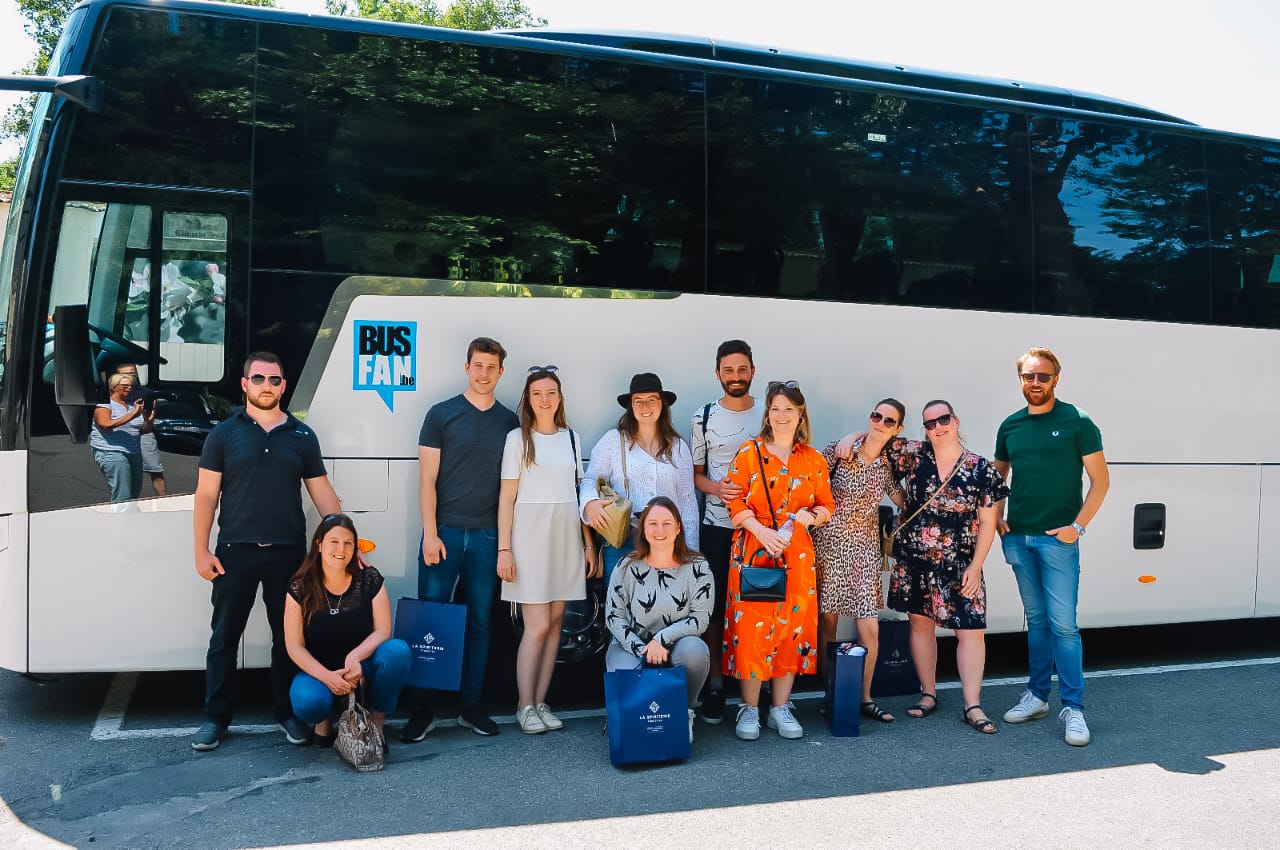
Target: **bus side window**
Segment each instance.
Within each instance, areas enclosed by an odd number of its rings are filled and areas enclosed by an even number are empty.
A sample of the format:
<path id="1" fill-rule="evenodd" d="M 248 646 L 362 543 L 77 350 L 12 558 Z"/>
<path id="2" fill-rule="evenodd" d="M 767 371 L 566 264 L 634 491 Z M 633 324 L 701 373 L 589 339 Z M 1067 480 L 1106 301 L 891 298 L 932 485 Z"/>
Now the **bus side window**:
<path id="1" fill-rule="evenodd" d="M 99 372 L 110 370 L 118 363 L 139 361 L 139 349 L 148 349 L 151 208 L 140 205 L 70 201 L 65 204 L 62 215 L 47 312 L 51 318 L 56 306 L 88 304 L 90 326 L 99 329 L 96 356 Z M 43 382 L 54 383 L 54 339 L 51 321 L 46 332 L 42 370 Z"/>
<path id="2" fill-rule="evenodd" d="M 161 243 L 159 347 L 162 361 L 160 376 L 163 381 L 206 382 L 222 379 L 224 368 L 228 220 L 222 214 L 167 212 L 163 214 Z"/>

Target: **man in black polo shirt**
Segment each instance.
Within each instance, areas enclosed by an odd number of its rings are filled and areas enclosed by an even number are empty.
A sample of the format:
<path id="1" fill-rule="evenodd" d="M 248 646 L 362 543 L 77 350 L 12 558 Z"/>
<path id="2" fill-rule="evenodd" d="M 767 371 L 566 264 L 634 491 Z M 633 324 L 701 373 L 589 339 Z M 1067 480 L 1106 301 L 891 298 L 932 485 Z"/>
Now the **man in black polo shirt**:
<path id="1" fill-rule="evenodd" d="M 288 581 L 305 557 L 307 536 L 299 486 L 303 483 L 321 516 L 340 512 L 340 502 L 328 479 L 315 433 L 279 407 L 286 386 L 279 357 L 269 352 L 257 352 L 247 357 L 241 382 L 247 404 L 213 429 L 205 442 L 200 460 L 194 508 L 194 557 L 197 574 L 212 583 L 213 616 L 206 665 L 205 721 L 191 743 L 196 751 L 215 750 L 230 724 L 236 687 L 236 664 L 240 642 L 260 583 L 273 641 L 271 672 L 274 716 L 291 744 L 310 743 L 311 730 L 292 714 L 288 690 L 295 671 L 287 653 L 283 631 L 283 614 Z M 208 548 L 215 510 L 220 508 L 216 554 Z"/>

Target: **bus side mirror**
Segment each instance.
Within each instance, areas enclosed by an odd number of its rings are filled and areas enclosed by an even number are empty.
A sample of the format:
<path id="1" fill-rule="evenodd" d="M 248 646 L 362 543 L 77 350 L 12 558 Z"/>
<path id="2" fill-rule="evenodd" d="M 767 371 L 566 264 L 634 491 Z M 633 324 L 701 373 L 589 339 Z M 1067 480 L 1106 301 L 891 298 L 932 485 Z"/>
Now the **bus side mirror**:
<path id="1" fill-rule="evenodd" d="M 88 438 L 91 413 L 97 402 L 97 386 L 89 334 L 87 305 L 65 305 L 54 308 L 54 385 L 55 399 L 73 442 L 86 443 Z"/>

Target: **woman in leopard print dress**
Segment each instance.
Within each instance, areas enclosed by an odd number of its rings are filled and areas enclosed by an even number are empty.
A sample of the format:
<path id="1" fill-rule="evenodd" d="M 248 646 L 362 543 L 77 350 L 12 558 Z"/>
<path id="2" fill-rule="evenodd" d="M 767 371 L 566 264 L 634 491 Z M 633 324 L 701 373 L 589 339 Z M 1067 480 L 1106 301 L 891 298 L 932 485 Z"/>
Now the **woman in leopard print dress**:
<path id="1" fill-rule="evenodd" d="M 871 699 L 870 691 L 878 650 L 878 618 L 882 603 L 880 575 L 882 567 L 877 510 L 885 494 L 900 506 L 903 500 L 884 449 L 901 431 L 906 408 L 893 398 L 880 401 L 870 415 L 867 436 L 854 443 L 851 459 L 839 460 L 835 441 L 825 448 L 824 454 L 831 469 L 831 484 L 836 507 L 830 523 L 813 533 L 819 586 L 819 612 L 820 662 L 826 663 L 827 646 L 835 637 L 840 615 L 856 619 L 859 644 L 866 648 L 863 679 L 862 714 L 887 723 L 894 719 Z"/>

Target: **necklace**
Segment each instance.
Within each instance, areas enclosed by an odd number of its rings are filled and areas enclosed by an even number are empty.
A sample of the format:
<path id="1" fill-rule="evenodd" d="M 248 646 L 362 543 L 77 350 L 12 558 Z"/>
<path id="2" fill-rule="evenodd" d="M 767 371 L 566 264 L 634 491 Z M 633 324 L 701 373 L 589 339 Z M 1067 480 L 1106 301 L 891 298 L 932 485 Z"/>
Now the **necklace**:
<path id="1" fill-rule="evenodd" d="M 324 587 L 326 602 L 330 616 L 339 614 L 341 602 L 346 592 L 345 590 L 337 596 L 336 601 L 330 601 L 331 593 Z M 350 586 L 346 589 L 350 590 Z"/>

